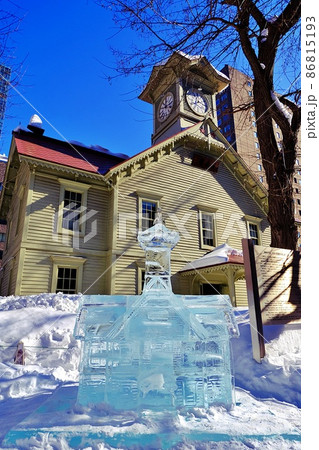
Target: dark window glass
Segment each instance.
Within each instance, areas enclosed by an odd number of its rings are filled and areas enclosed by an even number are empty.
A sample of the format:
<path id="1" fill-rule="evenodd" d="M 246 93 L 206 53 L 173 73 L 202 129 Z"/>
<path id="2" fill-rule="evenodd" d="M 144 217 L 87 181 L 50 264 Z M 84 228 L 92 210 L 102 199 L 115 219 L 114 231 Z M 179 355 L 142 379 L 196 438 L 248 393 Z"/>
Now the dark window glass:
<path id="1" fill-rule="evenodd" d="M 216 173 L 218 172 L 219 162 L 212 157 L 195 153 L 193 155 L 192 162 L 192 166 L 209 171 L 209 172 Z"/>
<path id="2" fill-rule="evenodd" d="M 57 285 L 56 292 L 61 292 L 65 294 L 75 294 L 76 292 L 76 287 L 77 269 L 73 268 L 67 268 L 59 267 L 58 270 Z"/>
<path id="3" fill-rule="evenodd" d="M 252 239 L 254 245 L 258 245 L 258 226 L 255 224 L 249 223 L 249 231 L 250 239 Z"/>
<path id="4" fill-rule="evenodd" d="M 213 219 L 212 215 L 202 213 L 202 232 L 203 244 L 208 246 L 212 246 L 214 245 L 213 238 Z"/>
<path id="5" fill-rule="evenodd" d="M 79 223 L 81 215 L 82 194 L 81 193 L 65 190 L 64 195 L 63 215 L 62 222 L 62 227 L 66 229 L 74 231 L 79 229 L 80 224 Z"/>
<path id="6" fill-rule="evenodd" d="M 157 204 L 154 202 L 143 200 L 142 203 L 142 229 L 143 231 L 153 226 L 154 224 L 155 217 L 157 208 Z"/>

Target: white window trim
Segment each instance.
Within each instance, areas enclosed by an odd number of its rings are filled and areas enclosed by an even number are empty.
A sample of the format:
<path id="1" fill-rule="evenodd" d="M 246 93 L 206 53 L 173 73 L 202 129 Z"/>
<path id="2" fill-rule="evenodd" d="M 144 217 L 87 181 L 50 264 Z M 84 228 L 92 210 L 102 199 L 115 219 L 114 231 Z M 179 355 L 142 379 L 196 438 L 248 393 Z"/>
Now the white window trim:
<path id="1" fill-rule="evenodd" d="M 252 224 L 257 226 L 258 241 L 258 245 L 262 245 L 262 235 L 260 227 L 260 225 L 263 219 L 261 218 L 256 217 L 248 215 L 245 215 L 244 218 L 246 222 L 247 238 L 250 239 L 251 237 L 250 238 L 249 224 Z"/>
<path id="2" fill-rule="evenodd" d="M 83 266 L 86 261 L 86 258 L 82 257 L 69 256 L 57 255 L 51 255 L 51 259 L 53 263 L 52 273 L 51 288 L 51 293 L 56 293 L 57 288 L 58 270 L 60 268 L 66 268 L 77 269 L 76 292 L 79 293 L 82 291 L 83 273 Z"/>
<path id="3" fill-rule="evenodd" d="M 136 191 L 136 192 L 138 199 L 138 230 L 142 230 L 142 202 L 144 201 L 151 202 L 156 204 L 156 209 L 157 211 L 159 207 L 160 209 L 160 202 L 163 196 L 162 195 L 154 194 L 148 192 L 142 191 Z"/>
<path id="4" fill-rule="evenodd" d="M 17 236 L 19 229 L 20 224 L 22 220 L 23 208 L 22 210 L 24 197 L 25 189 L 25 185 L 21 185 L 19 189 L 17 195 L 18 199 L 19 199 L 18 203 L 18 207 L 17 218 L 16 223 L 15 236 Z"/>
<path id="5" fill-rule="evenodd" d="M 196 205 L 198 210 L 199 231 L 200 237 L 200 248 L 203 249 L 207 249 L 211 250 L 217 247 L 218 246 L 217 239 L 216 215 L 217 209 L 218 208 L 214 208 L 204 205 Z M 213 241 L 214 245 L 210 246 L 206 244 L 204 244 L 203 236 L 202 219 L 202 214 L 211 215 L 213 220 Z"/>
<path id="6" fill-rule="evenodd" d="M 146 271 L 145 270 L 145 266 L 143 267 L 137 267 L 137 295 L 140 295 L 142 292 L 142 277 L 144 271 L 144 282 L 145 280 L 145 275 Z"/>
<path id="7" fill-rule="evenodd" d="M 62 227 L 63 215 L 63 211 L 65 191 L 68 190 L 72 192 L 81 193 L 82 195 L 81 208 L 86 211 L 87 205 L 87 193 L 91 186 L 86 184 L 66 179 L 58 178 L 60 185 L 60 192 L 59 205 L 57 225 L 57 232 L 61 234 L 70 234 L 72 235 L 76 232 L 73 230 L 69 230 Z M 85 236 L 86 221 L 83 221 L 80 225 L 79 236 Z M 82 217 L 83 212 L 81 212 Z"/>

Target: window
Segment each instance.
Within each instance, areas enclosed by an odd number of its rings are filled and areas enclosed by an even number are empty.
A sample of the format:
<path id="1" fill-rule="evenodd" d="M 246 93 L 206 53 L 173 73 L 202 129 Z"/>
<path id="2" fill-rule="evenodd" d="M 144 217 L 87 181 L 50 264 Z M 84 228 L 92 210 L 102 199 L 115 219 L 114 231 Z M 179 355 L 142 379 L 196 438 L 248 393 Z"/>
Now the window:
<path id="1" fill-rule="evenodd" d="M 157 211 L 160 206 L 160 201 L 162 197 L 161 195 L 140 191 L 135 191 L 138 198 L 138 229 L 142 231 L 146 230 L 154 225 L 154 221 Z"/>
<path id="2" fill-rule="evenodd" d="M 260 176 L 259 179 L 259 180 L 262 184 L 264 180 L 263 176 Z"/>
<path id="3" fill-rule="evenodd" d="M 280 133 L 278 132 L 276 132 L 276 136 L 279 140 L 280 136 Z"/>
<path id="4" fill-rule="evenodd" d="M 227 285 L 217 284 L 201 283 L 200 286 L 200 295 L 219 295 L 223 294 L 227 292 Z"/>
<path id="5" fill-rule="evenodd" d="M 253 134 L 256 139 L 258 136 L 257 132 L 255 131 L 254 130 Z"/>
<path id="6" fill-rule="evenodd" d="M 255 142 L 255 148 L 259 148 L 259 143 L 257 142 Z"/>
<path id="7" fill-rule="evenodd" d="M 17 196 L 18 195 L 19 200 L 18 207 L 17 219 L 15 233 L 16 236 L 21 228 L 20 227 L 22 223 L 24 215 L 25 215 L 25 209 L 23 208 L 24 204 L 24 197 L 25 187 L 24 185 L 20 186 Z"/>
<path id="8" fill-rule="evenodd" d="M 256 127 L 256 122 L 254 121 L 252 121 L 252 126 Z"/>
<path id="9" fill-rule="evenodd" d="M 199 221 L 200 243 L 200 247 L 206 249 L 204 248 L 210 249 L 217 246 L 216 237 L 216 224 L 215 217 L 216 209 L 204 206 L 197 205 L 199 212 Z"/>
<path id="10" fill-rule="evenodd" d="M 251 85 L 251 81 L 248 80 L 247 82 L 247 86 L 250 87 L 251 87 L 252 83 Z"/>
<path id="11" fill-rule="evenodd" d="M 77 230 L 78 231 L 80 227 L 81 210 L 82 202 L 82 193 L 66 190 L 64 192 L 63 209 L 62 228 L 73 231 Z"/>
<path id="12" fill-rule="evenodd" d="M 145 269 L 138 267 L 138 281 L 137 294 L 139 295 L 143 292 L 145 279 Z"/>
<path id="13" fill-rule="evenodd" d="M 262 171 L 262 165 L 260 164 L 257 165 L 258 171 Z"/>
<path id="14" fill-rule="evenodd" d="M 65 294 L 75 294 L 81 292 L 82 288 L 83 268 L 86 259 L 82 257 L 71 256 L 53 255 L 51 258 L 53 262 L 53 267 L 51 285 L 51 292 L 61 292 Z"/>
<path id="15" fill-rule="evenodd" d="M 259 159 L 260 159 L 261 155 L 260 157 L 260 153 L 256 153 L 256 158 Z"/>
<path id="16" fill-rule="evenodd" d="M 6 233 L 0 233 L 0 242 L 5 242 L 6 238 Z"/>
<path id="17" fill-rule="evenodd" d="M 258 228 L 256 224 L 249 223 L 249 234 L 250 240 L 251 238 L 254 244 L 254 245 L 258 245 Z"/>
<path id="18" fill-rule="evenodd" d="M 252 91 L 248 91 L 248 94 L 251 98 L 252 96 Z"/>
<path id="19" fill-rule="evenodd" d="M 202 241 L 204 246 L 212 246 L 214 245 L 213 234 L 213 216 L 209 214 L 204 213 L 203 212 L 201 216 L 202 236 Z"/>
<path id="20" fill-rule="evenodd" d="M 255 117 L 255 112 L 253 111 L 251 111 L 251 117 Z"/>
<path id="21" fill-rule="evenodd" d="M 75 268 L 69 268 L 59 267 L 58 269 L 57 280 L 56 293 L 61 292 L 65 294 L 74 294 L 78 291 L 76 289 L 77 273 L 77 269 Z"/>
<path id="22" fill-rule="evenodd" d="M 59 233 L 70 233 L 79 232 L 81 236 L 85 236 L 85 221 L 83 218 L 87 208 L 87 193 L 90 187 L 89 185 L 69 180 L 59 178 L 58 180 L 61 186 L 60 191 L 60 198 L 58 219 L 58 223 L 57 225 Z"/>
<path id="23" fill-rule="evenodd" d="M 153 226 L 157 209 L 157 204 L 158 203 L 145 200 L 142 200 L 142 231 L 143 231 Z"/>
<path id="24" fill-rule="evenodd" d="M 254 245 L 262 245 L 261 238 L 260 224 L 262 220 L 263 219 L 247 215 L 245 216 L 247 231 L 247 237 L 252 240 Z"/>
<path id="25" fill-rule="evenodd" d="M 193 153 L 192 162 L 192 166 L 208 171 L 212 173 L 218 173 L 219 161 L 214 158 L 213 157 L 204 155 L 195 152 Z"/>

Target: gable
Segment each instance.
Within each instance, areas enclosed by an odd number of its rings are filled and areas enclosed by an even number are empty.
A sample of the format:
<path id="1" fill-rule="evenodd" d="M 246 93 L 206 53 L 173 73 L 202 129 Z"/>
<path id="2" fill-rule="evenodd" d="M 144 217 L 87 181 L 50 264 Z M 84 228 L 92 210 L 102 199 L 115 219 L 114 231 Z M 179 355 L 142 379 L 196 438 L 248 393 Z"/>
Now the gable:
<path id="1" fill-rule="evenodd" d="M 235 178 L 240 185 L 258 206 L 262 213 L 267 214 L 268 204 L 268 198 L 267 191 L 252 172 L 244 161 L 235 151 L 220 132 L 214 123 L 210 118 L 196 124 L 168 139 L 159 143 L 132 157 L 110 170 L 106 177 L 109 186 L 114 186 L 118 183 L 121 183 L 130 177 L 135 177 L 148 168 L 153 165 L 158 165 L 162 159 L 183 149 L 188 152 L 192 152 L 192 165 L 205 171 L 213 172 L 217 172 L 219 165 L 223 165 L 229 172 L 231 177 Z"/>

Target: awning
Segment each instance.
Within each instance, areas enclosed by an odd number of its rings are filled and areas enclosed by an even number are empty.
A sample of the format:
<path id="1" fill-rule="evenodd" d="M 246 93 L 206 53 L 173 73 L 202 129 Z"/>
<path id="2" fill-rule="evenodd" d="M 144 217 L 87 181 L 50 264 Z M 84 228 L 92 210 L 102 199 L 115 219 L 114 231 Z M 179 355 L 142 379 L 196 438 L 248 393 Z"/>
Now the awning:
<path id="1" fill-rule="evenodd" d="M 243 266 L 244 263 L 242 250 L 240 251 L 231 247 L 226 243 L 224 243 L 205 255 L 187 264 L 180 269 L 179 273 L 187 274 L 192 272 L 196 272 L 202 269 L 208 268 L 212 268 L 218 266 L 227 264 Z"/>

